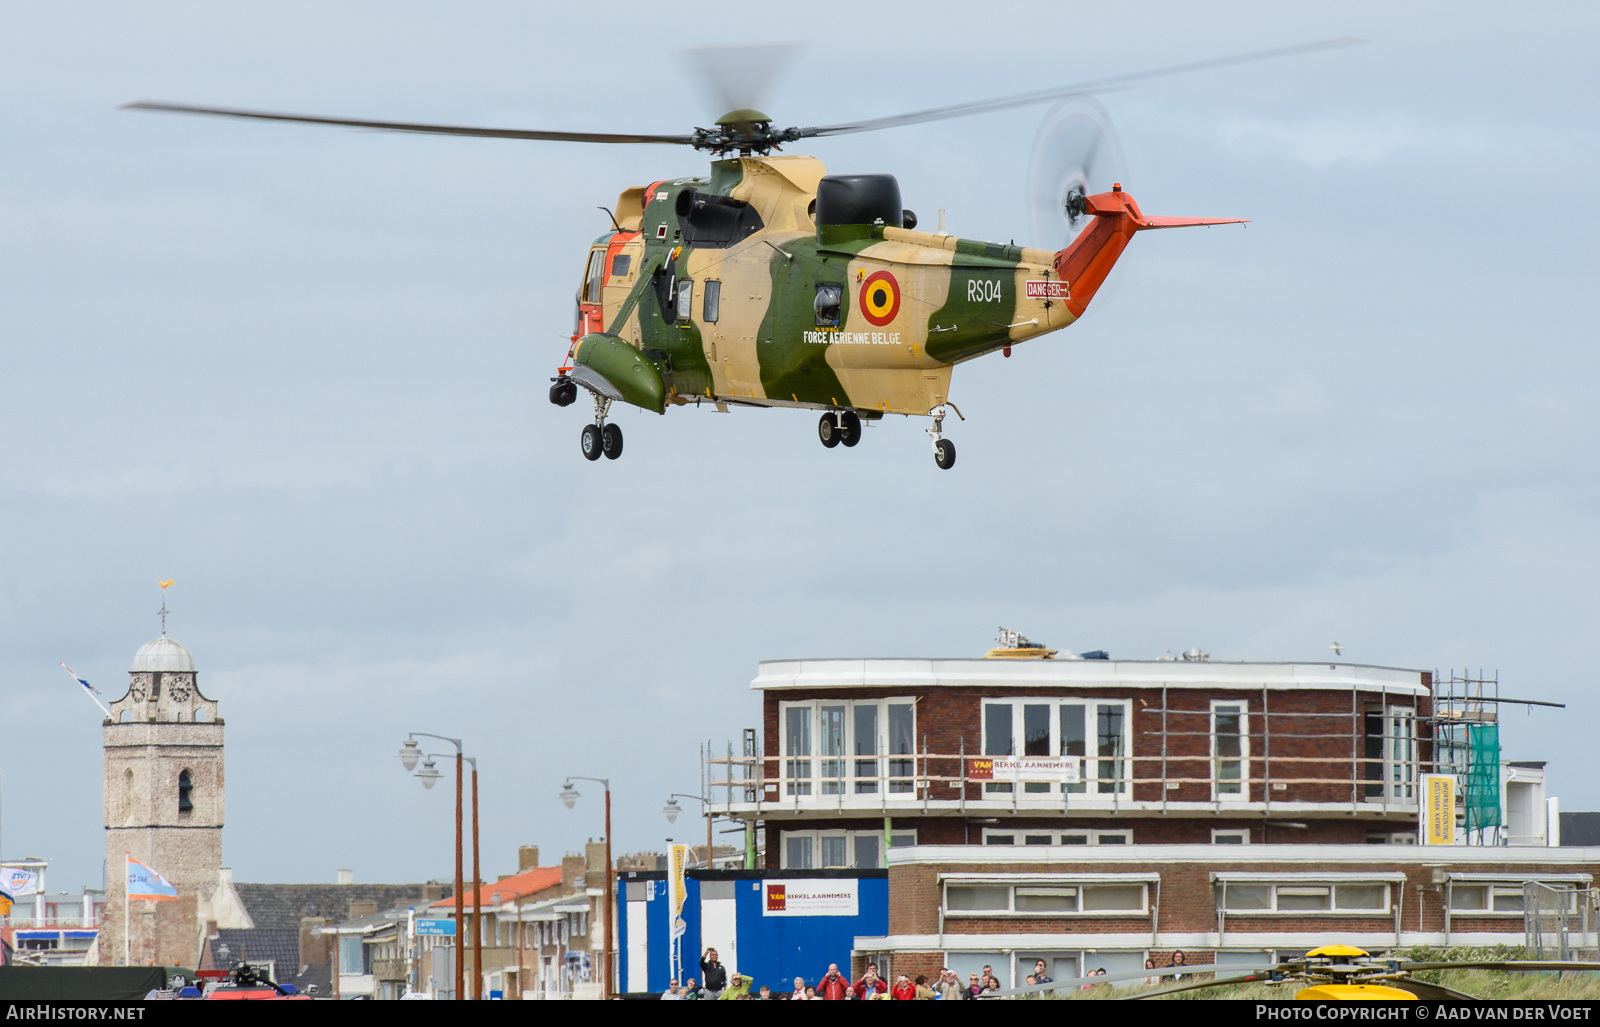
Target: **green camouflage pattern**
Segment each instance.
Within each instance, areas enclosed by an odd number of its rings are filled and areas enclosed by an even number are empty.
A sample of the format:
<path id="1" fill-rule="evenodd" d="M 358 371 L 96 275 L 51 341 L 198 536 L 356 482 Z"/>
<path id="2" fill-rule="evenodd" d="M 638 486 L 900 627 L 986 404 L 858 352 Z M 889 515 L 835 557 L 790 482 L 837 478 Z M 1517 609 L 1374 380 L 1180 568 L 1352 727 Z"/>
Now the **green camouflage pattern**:
<path id="1" fill-rule="evenodd" d="M 889 414 L 926 415 L 947 402 L 953 365 L 1067 326 L 1076 319 L 1062 299 L 1029 298 L 1025 282 L 1056 280 L 1055 253 L 888 226 L 830 226 L 819 232 L 811 215 L 824 165 L 811 156 L 750 156 L 714 161 L 709 178 L 678 179 L 624 192 L 618 202 L 619 232 L 607 232 L 590 249 L 601 252 L 599 302 L 575 337 L 570 362 L 605 377 L 624 401 L 663 413 L 667 406 L 706 402 L 855 411 L 867 419 Z M 683 189 L 730 197 L 754 206 L 764 227 L 725 249 L 684 246 L 675 204 Z M 814 303 L 819 282 L 844 286 L 838 328 L 818 326 Z M 877 307 L 876 324 L 863 306 L 888 295 L 882 287 L 863 295 L 881 271 L 898 283 L 898 308 Z M 687 318 L 664 317 L 662 297 L 676 310 L 679 283 L 689 283 Z M 709 282 L 721 293 L 715 320 L 706 319 L 705 297 Z M 628 255 L 627 273 L 612 277 L 613 256 Z M 584 281 L 579 298 L 588 300 L 593 282 Z M 597 266 L 586 254 L 585 269 Z"/>

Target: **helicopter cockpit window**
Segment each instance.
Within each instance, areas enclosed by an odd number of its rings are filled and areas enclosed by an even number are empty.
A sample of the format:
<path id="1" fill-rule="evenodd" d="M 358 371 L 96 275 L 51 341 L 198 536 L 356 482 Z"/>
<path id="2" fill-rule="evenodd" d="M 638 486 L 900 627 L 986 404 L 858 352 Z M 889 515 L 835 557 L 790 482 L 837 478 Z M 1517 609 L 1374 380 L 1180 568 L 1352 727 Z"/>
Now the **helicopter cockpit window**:
<path id="1" fill-rule="evenodd" d="M 818 327 L 839 327 L 841 319 L 841 307 L 843 291 L 843 285 L 822 283 L 816 286 L 816 294 L 814 302 L 815 322 Z"/>
<path id="2" fill-rule="evenodd" d="M 612 258 L 610 272 L 611 277 L 616 278 L 624 277 L 629 274 L 631 263 L 631 255 L 627 254 L 618 254 Z"/>
<path id="3" fill-rule="evenodd" d="M 720 281 L 714 280 L 707 280 L 704 284 L 703 313 L 702 320 L 708 323 L 715 323 L 719 318 L 720 294 Z"/>
<path id="4" fill-rule="evenodd" d="M 692 315 L 693 281 L 688 279 L 678 280 L 677 287 L 676 316 L 678 320 L 686 321 L 690 319 Z"/>
<path id="5" fill-rule="evenodd" d="M 604 265 L 605 252 L 601 250 L 596 250 L 591 253 L 585 280 L 585 294 L 584 302 L 594 304 L 601 303 L 601 289 L 603 282 L 602 270 Z"/>

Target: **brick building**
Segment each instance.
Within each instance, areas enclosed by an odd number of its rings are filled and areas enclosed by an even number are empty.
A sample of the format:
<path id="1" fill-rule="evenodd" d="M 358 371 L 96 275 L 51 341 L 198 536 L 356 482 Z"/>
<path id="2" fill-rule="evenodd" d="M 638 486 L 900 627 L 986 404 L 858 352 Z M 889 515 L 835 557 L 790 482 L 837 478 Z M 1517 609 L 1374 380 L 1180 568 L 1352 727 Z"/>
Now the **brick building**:
<path id="1" fill-rule="evenodd" d="M 1436 693 L 1431 672 L 1336 663 L 1222 663 L 1196 652 L 1163 660 L 1045 659 L 1038 648 L 1021 658 L 764 661 L 751 687 L 762 695 L 762 742 L 711 769 L 714 812 L 760 827 L 768 870 L 889 867 L 889 936 L 857 939 L 858 963 L 869 953 L 901 969 L 993 965 L 1006 977 L 1019 958 L 1059 962 L 1058 977 L 1089 968 L 1133 969 L 1185 949 L 1190 963 L 1217 957 L 1242 962 L 1303 950 L 1334 936 L 1381 949 L 1425 943 L 1522 940 L 1521 884 L 1536 879 L 1573 891 L 1573 903 L 1590 903 L 1597 850 L 1549 847 L 1543 763 L 1495 761 L 1494 782 L 1508 824 L 1472 836 L 1480 845 L 1416 847 L 1422 776 L 1440 771 L 1461 724 L 1496 723 L 1495 704 Z"/>

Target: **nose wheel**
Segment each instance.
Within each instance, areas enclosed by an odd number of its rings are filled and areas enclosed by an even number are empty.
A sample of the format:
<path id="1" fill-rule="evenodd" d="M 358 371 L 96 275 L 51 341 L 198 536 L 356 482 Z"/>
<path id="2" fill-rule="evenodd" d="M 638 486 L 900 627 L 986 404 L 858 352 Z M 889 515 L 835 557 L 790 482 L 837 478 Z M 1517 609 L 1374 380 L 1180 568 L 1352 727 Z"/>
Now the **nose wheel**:
<path id="1" fill-rule="evenodd" d="M 942 426 L 946 413 L 945 407 L 941 405 L 932 411 L 932 423 L 926 431 L 932 440 L 935 463 L 940 469 L 947 470 L 953 467 L 956 459 L 956 447 L 952 440 L 942 438 Z M 959 410 L 950 404 L 951 408 L 964 420 Z"/>
<path id="2" fill-rule="evenodd" d="M 609 459 L 617 459 L 623 451 L 623 435 L 619 426 L 605 421 L 612 401 L 595 394 L 595 422 L 583 427 L 580 437 L 580 449 L 586 460 L 596 461 L 603 455 Z"/>

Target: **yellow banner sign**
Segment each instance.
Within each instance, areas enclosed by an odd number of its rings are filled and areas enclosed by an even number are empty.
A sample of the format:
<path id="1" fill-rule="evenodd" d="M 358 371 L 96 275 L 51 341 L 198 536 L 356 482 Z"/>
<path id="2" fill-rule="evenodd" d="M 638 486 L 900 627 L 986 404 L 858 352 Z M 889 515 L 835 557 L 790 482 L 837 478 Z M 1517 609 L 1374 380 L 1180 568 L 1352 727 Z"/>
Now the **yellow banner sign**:
<path id="1" fill-rule="evenodd" d="M 1455 777 L 1448 775 L 1426 775 L 1422 777 L 1423 801 L 1420 811 L 1419 839 L 1422 845 L 1449 845 L 1455 843 Z"/>

